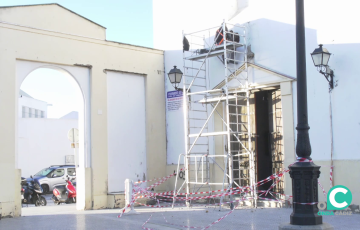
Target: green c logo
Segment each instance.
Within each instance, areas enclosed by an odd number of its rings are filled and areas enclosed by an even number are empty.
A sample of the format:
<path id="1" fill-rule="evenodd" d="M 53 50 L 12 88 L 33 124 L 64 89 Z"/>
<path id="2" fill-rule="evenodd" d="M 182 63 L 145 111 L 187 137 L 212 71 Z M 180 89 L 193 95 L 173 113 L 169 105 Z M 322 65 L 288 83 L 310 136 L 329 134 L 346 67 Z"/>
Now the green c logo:
<path id="1" fill-rule="evenodd" d="M 336 186 L 335 186 L 331 189 L 330 190 L 327 196 L 327 209 L 330 210 L 342 210 L 346 208 L 350 205 L 352 200 L 352 196 L 351 192 L 347 187 L 340 185 Z"/>

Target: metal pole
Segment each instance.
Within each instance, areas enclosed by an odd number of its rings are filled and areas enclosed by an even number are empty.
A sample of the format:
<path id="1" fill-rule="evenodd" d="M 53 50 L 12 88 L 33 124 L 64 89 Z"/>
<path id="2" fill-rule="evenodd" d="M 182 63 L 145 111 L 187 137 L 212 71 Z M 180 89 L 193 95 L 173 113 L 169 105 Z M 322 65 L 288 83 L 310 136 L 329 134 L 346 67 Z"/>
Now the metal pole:
<path id="1" fill-rule="evenodd" d="M 330 187 L 331 189 L 334 185 L 333 178 L 333 151 L 334 147 L 333 142 L 333 129 L 332 108 L 332 98 L 331 93 L 332 95 L 332 90 L 330 90 L 329 95 L 330 107 L 329 105 L 330 115 L 330 127 L 331 143 L 331 161 L 330 170 L 331 176 Z"/>
<path id="2" fill-rule="evenodd" d="M 232 165 L 231 146 L 231 138 L 230 123 L 229 98 L 227 73 L 228 73 L 227 60 L 227 52 L 226 47 L 227 43 L 226 36 L 226 28 L 225 19 L 222 26 L 223 34 L 224 43 L 223 41 L 224 51 L 224 56 L 225 74 L 224 79 L 225 77 L 225 83 L 226 109 L 227 129 L 227 152 L 228 158 L 229 182 L 229 186 L 228 188 L 230 189 L 233 183 L 233 169 Z M 232 210 L 233 205 L 231 202 L 230 206 Z M 230 201 L 232 201 L 232 195 L 230 195 Z M 225 171 L 227 170 L 225 167 Z"/>
<path id="3" fill-rule="evenodd" d="M 188 198 L 190 191 L 189 184 L 190 176 L 189 166 L 189 162 L 188 155 L 189 157 L 188 147 L 188 143 L 189 139 L 188 134 L 189 136 L 188 123 L 188 108 L 186 84 L 186 78 L 184 78 L 183 81 L 183 105 L 184 123 L 184 127 L 185 141 L 184 139 L 185 145 L 185 166 L 184 173 L 185 171 L 186 190 L 186 194 L 187 192 L 186 198 Z M 186 75 L 185 70 L 186 72 L 185 63 L 184 53 L 183 54 L 183 66 L 184 72 Z M 182 31 L 183 35 L 183 39 L 184 37 L 184 31 Z M 188 201 L 186 203 L 189 207 L 189 203 Z"/>
<path id="4" fill-rule="evenodd" d="M 255 180 L 255 170 L 254 153 L 252 145 L 252 135 L 250 109 L 250 101 L 249 80 L 248 69 L 247 50 L 246 29 L 244 29 L 244 34 L 245 34 L 244 38 L 245 50 L 244 61 L 246 73 L 246 81 L 245 85 L 246 89 L 246 96 L 247 100 L 246 102 L 247 107 L 248 137 L 249 160 L 250 187 L 252 188 L 250 194 L 251 192 L 251 196 L 253 199 L 253 207 L 257 209 L 257 196 Z"/>
<path id="5" fill-rule="evenodd" d="M 290 224 L 295 225 L 317 225 L 322 224 L 322 216 L 318 215 L 318 210 L 317 206 L 318 198 L 318 185 L 317 180 L 320 174 L 320 166 L 315 165 L 313 162 L 309 162 L 311 153 L 311 148 L 308 129 L 310 129 L 308 122 L 307 99 L 306 66 L 305 39 L 304 10 L 304 0 L 296 0 L 296 49 L 297 71 L 297 114 L 298 124 L 296 128 L 297 130 L 297 139 L 296 152 L 298 157 L 309 159 L 307 162 L 296 162 L 294 165 L 290 166 L 290 175 L 292 179 L 293 210 L 292 214 L 290 216 Z M 305 205 L 300 203 L 312 203 L 316 203 L 312 205 Z"/>
<path id="6" fill-rule="evenodd" d="M 184 155 L 184 159 L 185 158 L 185 154 L 181 154 L 180 153 L 178 160 L 177 173 L 175 176 L 175 184 L 173 194 L 173 201 L 172 208 L 174 208 L 175 198 L 177 195 L 177 182 L 179 174 L 179 169 L 181 156 Z M 183 160 L 185 161 L 185 159 Z"/>

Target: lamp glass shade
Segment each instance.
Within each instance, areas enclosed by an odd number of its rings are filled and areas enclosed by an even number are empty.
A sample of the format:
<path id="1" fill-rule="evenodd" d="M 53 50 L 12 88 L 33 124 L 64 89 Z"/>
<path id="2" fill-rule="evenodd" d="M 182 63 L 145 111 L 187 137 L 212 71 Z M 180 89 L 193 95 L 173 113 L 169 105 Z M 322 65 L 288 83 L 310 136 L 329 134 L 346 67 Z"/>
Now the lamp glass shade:
<path id="1" fill-rule="evenodd" d="M 322 53 L 312 53 L 311 55 L 315 66 L 320 66 L 322 63 Z"/>
<path id="2" fill-rule="evenodd" d="M 322 59 L 322 65 L 327 66 L 330 58 L 330 53 L 326 53 L 324 52 L 322 56 L 323 56 Z"/>
<path id="3" fill-rule="evenodd" d="M 314 64 L 316 67 L 321 66 L 327 66 L 330 58 L 331 53 L 329 53 L 327 49 L 322 47 L 324 46 L 321 44 L 320 43 L 319 48 L 316 48 L 311 54 Z"/>
<path id="4" fill-rule="evenodd" d="M 175 79 L 176 83 L 180 83 L 182 78 L 182 75 L 184 74 L 180 73 L 176 73 L 176 75 Z"/>
<path id="5" fill-rule="evenodd" d="M 168 76 L 171 83 L 174 84 L 176 81 L 176 73 L 169 73 Z"/>
<path id="6" fill-rule="evenodd" d="M 176 88 L 177 86 L 181 81 L 182 75 L 183 75 L 182 71 L 176 68 L 176 66 L 174 66 L 174 68 L 170 70 L 170 72 L 168 74 L 169 79 L 172 84 L 176 84 L 175 85 Z"/>

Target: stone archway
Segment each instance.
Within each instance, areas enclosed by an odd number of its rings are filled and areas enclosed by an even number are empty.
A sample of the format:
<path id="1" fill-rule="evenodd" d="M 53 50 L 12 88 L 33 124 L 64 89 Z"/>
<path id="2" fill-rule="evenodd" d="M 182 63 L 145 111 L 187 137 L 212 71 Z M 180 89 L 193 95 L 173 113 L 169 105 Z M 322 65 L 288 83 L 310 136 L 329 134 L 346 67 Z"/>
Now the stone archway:
<path id="1" fill-rule="evenodd" d="M 74 79 L 78 86 L 83 98 L 83 102 L 79 111 L 79 135 L 80 139 L 79 148 L 79 168 L 77 168 L 77 209 L 81 210 L 85 209 L 85 204 L 91 202 L 85 199 L 91 199 L 91 197 L 85 195 L 85 182 L 90 180 L 90 173 L 86 173 L 86 168 L 91 168 L 91 150 L 90 127 L 90 72 L 88 68 L 73 66 L 56 65 L 38 62 L 34 62 L 19 60 L 16 61 L 16 78 L 17 82 L 16 87 L 17 92 L 19 92 L 21 84 L 27 76 L 35 70 L 44 68 L 53 69 L 67 75 L 72 77 Z M 18 151 L 16 151 L 16 166 L 18 169 Z M 16 123 L 16 127 L 18 127 L 18 123 Z"/>

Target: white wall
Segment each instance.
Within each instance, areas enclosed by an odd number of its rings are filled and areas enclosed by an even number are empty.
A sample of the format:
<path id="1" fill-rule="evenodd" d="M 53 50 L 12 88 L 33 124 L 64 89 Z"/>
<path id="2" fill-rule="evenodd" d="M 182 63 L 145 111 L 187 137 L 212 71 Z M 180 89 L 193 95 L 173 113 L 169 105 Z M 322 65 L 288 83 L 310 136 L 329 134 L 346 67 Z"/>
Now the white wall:
<path id="1" fill-rule="evenodd" d="M 0 191 L 0 198 L 3 216 L 19 216 L 21 212 L 20 195 L 17 191 L 15 185 L 20 183 L 20 178 L 6 175 L 15 175 L 17 166 L 17 156 L 18 90 L 23 79 L 33 70 L 41 67 L 50 66 L 66 71 L 76 80 L 82 91 L 84 98 L 84 114 L 79 114 L 79 131 L 84 124 L 86 134 L 83 145 L 86 159 L 80 159 L 80 170 L 82 175 L 77 173 L 79 198 L 77 204 L 77 209 L 100 209 L 106 207 L 111 207 L 107 201 L 114 196 L 108 196 L 108 180 L 107 101 L 107 88 L 106 69 L 112 69 L 147 74 L 146 89 L 147 107 L 152 108 L 146 111 L 146 145 L 148 165 L 159 165 L 147 168 L 148 177 L 159 177 L 164 175 L 166 170 L 166 151 L 164 80 L 163 72 L 164 68 L 163 50 L 158 50 L 114 42 L 106 41 L 104 28 L 100 28 L 92 23 L 56 5 L 49 6 L 39 5 L 27 7 L 0 8 L 0 31 L 1 37 L 0 50 L 6 50 L 8 55 L 1 55 L 0 68 L 0 118 L 0 136 L 2 141 L 0 147 L 0 187 L 7 185 L 9 189 Z M 21 60 L 26 60 L 26 65 L 18 65 Z M 84 122 L 80 122 L 81 117 L 85 117 Z M 82 202 L 81 197 L 85 198 Z"/>
<path id="2" fill-rule="evenodd" d="M 330 160 L 330 121 L 328 84 L 322 75 L 318 73 L 312 62 L 310 54 L 321 42 L 332 54 L 329 64 L 335 73 L 335 79 L 338 83 L 332 94 L 333 106 L 334 160 L 349 159 L 360 159 L 359 148 L 360 129 L 358 128 L 360 123 L 357 115 L 360 111 L 360 107 L 357 101 L 356 89 L 360 73 L 355 62 L 359 57 L 358 51 L 360 47 L 360 31 L 356 29 L 360 16 L 356 11 L 360 6 L 360 2 L 347 0 L 341 2 L 333 0 L 321 0 L 315 1 L 305 0 L 305 9 L 306 39 L 308 90 L 308 107 L 312 156 L 313 160 Z M 281 0 L 270 1 L 266 0 L 249 0 L 246 7 L 236 16 L 231 19 L 228 23 L 237 24 L 245 24 L 249 27 L 248 40 L 255 55 L 254 62 L 296 78 L 295 10 L 295 1 Z M 195 5 L 191 0 L 178 1 L 174 6 L 179 7 L 179 11 L 162 11 L 163 13 L 155 14 L 169 3 L 154 0 L 154 45 L 167 49 L 165 53 L 165 63 L 166 73 L 171 69 L 172 65 L 182 66 L 182 51 L 181 31 L 185 29 L 185 33 L 208 28 L 217 24 L 221 24 L 225 18 L 223 13 L 216 14 L 211 11 L 217 8 L 224 11 L 234 11 L 234 5 L 222 3 L 216 5 L 207 3 L 207 1 L 197 1 Z M 220 62 L 212 57 L 210 74 L 222 71 Z M 294 128 L 297 124 L 296 97 L 296 81 L 293 85 L 294 95 Z M 250 70 L 251 78 L 259 78 L 259 72 Z M 336 17 L 330 16 L 328 12 L 336 12 Z M 204 4 L 204 7 L 196 8 L 197 4 Z M 226 4 L 228 9 L 221 9 Z M 192 14 L 195 9 L 197 14 Z M 171 86 L 167 79 L 167 84 Z M 218 77 L 218 74 L 212 75 Z"/>
<path id="3" fill-rule="evenodd" d="M 317 160 L 330 160 L 330 122 L 328 84 L 322 75 L 317 72 L 311 60 L 310 53 L 322 43 L 333 54 L 330 59 L 329 64 L 335 73 L 335 78 L 338 82 L 338 86 L 332 92 L 333 108 L 334 160 L 352 159 L 360 159 L 358 152 L 360 132 L 358 128 L 359 120 L 356 115 L 360 112 L 355 93 L 360 72 L 356 67 L 355 60 L 359 59 L 359 54 L 354 50 L 359 50 L 360 36 L 359 30 L 351 29 L 357 26 L 360 16 L 356 11 L 360 6 L 360 2 L 348 0 L 343 1 L 325 0 L 312 1 L 306 0 L 305 6 L 306 45 L 307 61 L 308 96 L 308 107 L 310 131 L 310 137 L 312 148 L 312 159 Z M 295 73 L 296 69 L 295 62 L 295 31 L 294 27 L 295 21 L 295 1 L 277 0 L 278 1 L 251 0 L 248 8 L 232 20 L 240 23 L 251 21 L 250 24 L 265 20 L 273 21 L 256 27 L 251 26 L 251 44 L 256 57 L 260 54 L 268 54 L 260 61 L 270 63 L 269 67 Z M 297 123 L 296 96 L 296 82 L 293 86 L 294 94 L 294 116 L 295 128 Z M 319 13 L 319 8 L 324 12 L 336 12 L 337 17 L 329 17 Z M 278 64 L 274 65 L 273 58 Z M 283 30 L 286 26 L 290 29 Z"/>
<path id="4" fill-rule="evenodd" d="M 29 109 L 28 111 L 29 108 L 34 109 L 40 110 L 38 116 L 40 117 L 41 116 L 40 111 L 43 111 L 44 113 L 44 118 L 47 118 L 47 102 L 46 102 L 32 98 L 27 97 L 25 96 L 21 96 L 23 97 L 19 97 L 18 106 L 18 117 L 21 118 L 22 118 L 23 106 L 27 107 L 26 108 L 26 112 L 28 113 Z M 26 118 L 28 115 L 28 114 L 26 114 Z M 33 110 L 33 114 L 35 113 Z M 34 118 L 34 115 L 33 116 Z"/>
<path id="5" fill-rule="evenodd" d="M 146 108 L 145 97 L 145 76 L 141 75 L 108 71 L 107 74 L 107 80 L 108 132 L 108 193 L 125 191 L 125 187 L 124 183 L 125 179 L 130 179 L 135 181 L 147 179 L 146 171 L 147 169 L 146 158 L 146 118 L 145 114 L 147 109 L 151 110 L 153 108 Z M 151 167 L 156 167 L 156 165 L 151 165 Z"/>
<path id="6" fill-rule="evenodd" d="M 19 118 L 18 143 L 18 166 L 21 170 L 21 175 L 24 177 L 28 177 L 35 174 L 42 169 L 51 165 L 65 164 L 65 155 L 74 155 L 74 149 L 71 148 L 70 143 L 67 137 L 68 131 L 72 128 L 78 128 L 78 120 L 70 119 L 43 119 Z"/>

